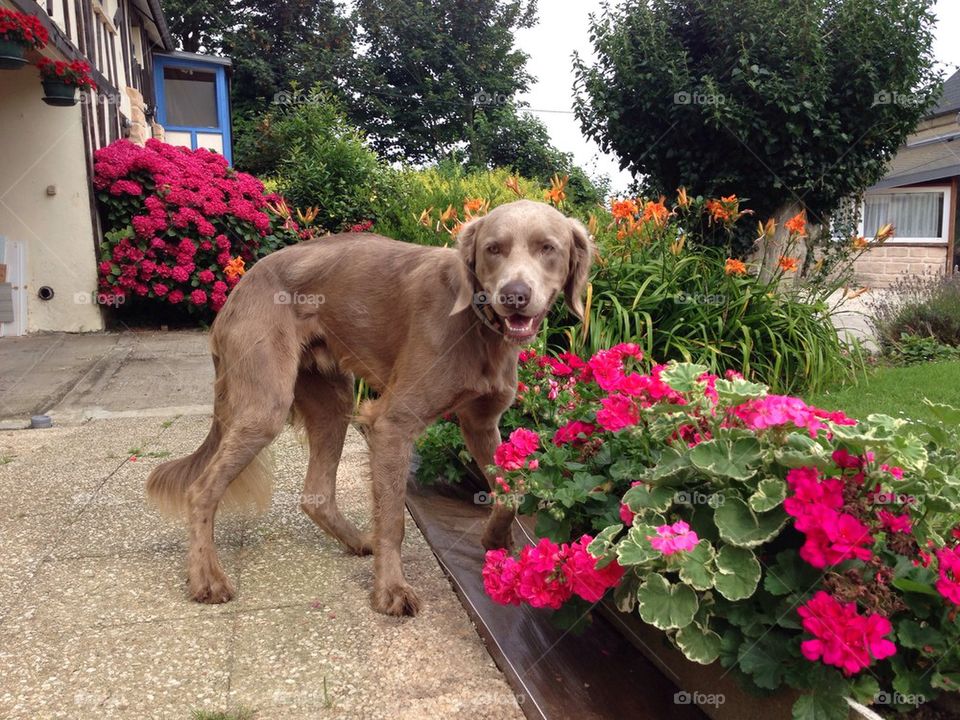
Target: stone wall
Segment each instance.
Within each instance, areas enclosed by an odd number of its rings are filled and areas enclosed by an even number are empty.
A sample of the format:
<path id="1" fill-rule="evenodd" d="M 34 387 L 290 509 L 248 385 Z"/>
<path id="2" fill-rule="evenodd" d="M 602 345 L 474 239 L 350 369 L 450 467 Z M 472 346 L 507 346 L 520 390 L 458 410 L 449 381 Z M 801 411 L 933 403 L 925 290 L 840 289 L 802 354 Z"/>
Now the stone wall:
<path id="1" fill-rule="evenodd" d="M 900 274 L 944 273 L 946 266 L 947 246 L 923 246 L 892 243 L 869 251 L 858 259 L 854 267 L 857 282 L 871 288 L 887 288 Z"/>

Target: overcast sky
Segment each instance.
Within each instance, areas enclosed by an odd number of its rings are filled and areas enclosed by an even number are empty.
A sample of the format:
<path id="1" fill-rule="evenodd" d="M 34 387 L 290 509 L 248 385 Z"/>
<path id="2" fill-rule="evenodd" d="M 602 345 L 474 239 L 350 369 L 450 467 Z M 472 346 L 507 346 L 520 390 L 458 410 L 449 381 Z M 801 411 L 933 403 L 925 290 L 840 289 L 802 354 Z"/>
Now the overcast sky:
<path id="1" fill-rule="evenodd" d="M 554 143 L 561 150 L 573 153 L 578 163 L 592 173 L 601 173 L 612 177 L 614 191 L 623 191 L 629 183 L 629 175 L 619 172 L 616 158 L 602 155 L 594 144 L 584 138 L 572 113 L 572 95 L 573 73 L 570 57 L 575 50 L 583 56 L 592 56 L 588 36 L 588 15 L 601 7 L 603 0 L 547 0 L 540 3 L 538 25 L 531 29 L 519 31 L 517 38 L 519 46 L 530 55 L 528 68 L 536 80 L 529 93 L 520 96 L 547 126 Z M 960 66 L 960 3 L 955 0 L 938 0 L 936 7 L 938 22 L 934 51 L 938 61 L 950 74 Z"/>

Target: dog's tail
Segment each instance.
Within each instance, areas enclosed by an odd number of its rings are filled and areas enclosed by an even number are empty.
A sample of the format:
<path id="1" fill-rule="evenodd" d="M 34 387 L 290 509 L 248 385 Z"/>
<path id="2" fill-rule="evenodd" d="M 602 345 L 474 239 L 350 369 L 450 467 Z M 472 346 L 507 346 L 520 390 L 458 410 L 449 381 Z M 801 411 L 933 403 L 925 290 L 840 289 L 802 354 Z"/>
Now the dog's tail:
<path id="1" fill-rule="evenodd" d="M 219 447 L 221 436 L 220 422 L 214 419 L 211 429 L 200 447 L 188 456 L 161 464 L 152 470 L 148 478 L 146 489 L 149 500 L 164 516 L 172 518 L 187 516 L 187 489 L 202 473 Z M 253 508 L 255 512 L 264 512 L 269 508 L 273 483 L 272 463 L 268 448 L 264 448 L 229 485 L 220 503 L 221 509 L 239 511 Z"/>

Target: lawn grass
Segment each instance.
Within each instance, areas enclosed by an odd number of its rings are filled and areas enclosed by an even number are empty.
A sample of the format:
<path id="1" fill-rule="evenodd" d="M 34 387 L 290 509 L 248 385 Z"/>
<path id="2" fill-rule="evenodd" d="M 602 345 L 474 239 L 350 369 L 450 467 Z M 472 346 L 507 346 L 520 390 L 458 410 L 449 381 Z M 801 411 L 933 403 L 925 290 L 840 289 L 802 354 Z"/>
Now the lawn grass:
<path id="1" fill-rule="evenodd" d="M 960 407 L 960 362 L 923 363 L 906 366 L 877 368 L 855 385 L 842 386 L 805 397 L 808 403 L 830 410 L 841 410 L 851 417 L 864 418 L 872 413 L 880 413 L 896 417 L 901 414 L 920 420 L 934 419 L 932 415 L 923 404 L 925 397 L 934 402 Z"/>

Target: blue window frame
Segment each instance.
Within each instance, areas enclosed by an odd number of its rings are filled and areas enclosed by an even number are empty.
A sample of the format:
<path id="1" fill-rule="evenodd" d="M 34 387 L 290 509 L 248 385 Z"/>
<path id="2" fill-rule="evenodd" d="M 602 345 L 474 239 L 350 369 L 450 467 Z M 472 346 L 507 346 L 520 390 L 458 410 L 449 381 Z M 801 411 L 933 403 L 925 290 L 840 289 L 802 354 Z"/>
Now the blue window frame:
<path id="1" fill-rule="evenodd" d="M 208 62 L 154 54 L 154 80 L 157 109 L 157 121 L 168 131 L 190 133 L 192 150 L 198 148 L 198 134 L 219 134 L 222 139 L 223 155 L 232 165 L 232 152 L 229 97 L 226 68 L 222 62 Z M 206 82 L 212 83 L 215 108 L 212 113 L 201 107 L 193 107 L 189 104 L 181 103 L 180 107 L 170 107 L 170 101 L 177 98 L 168 98 L 166 83 L 167 76 L 182 75 L 186 79 L 190 74 L 204 78 L 204 82 L 197 82 L 198 99 L 202 101 L 207 91 L 204 86 Z M 202 102 L 195 104 L 202 106 Z"/>

